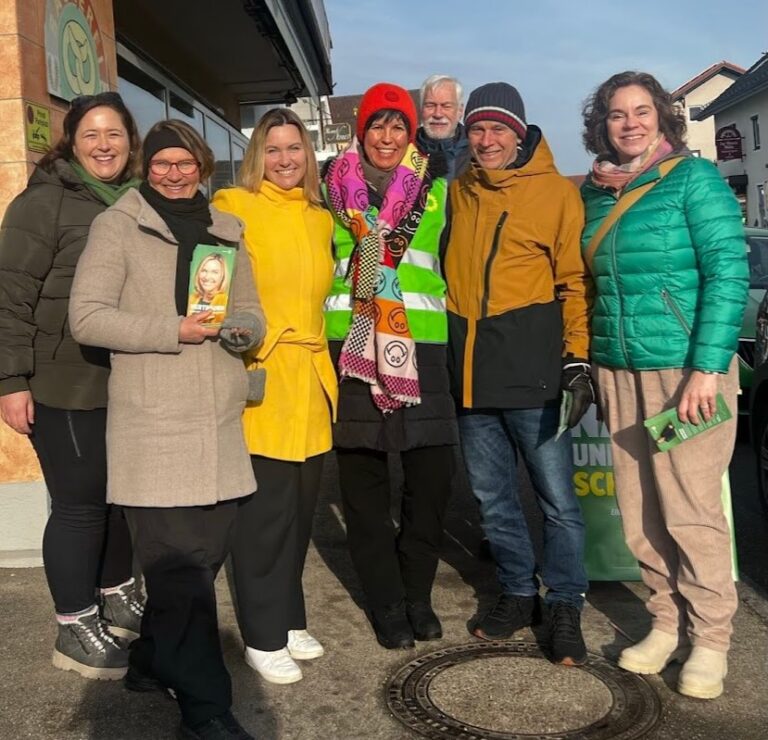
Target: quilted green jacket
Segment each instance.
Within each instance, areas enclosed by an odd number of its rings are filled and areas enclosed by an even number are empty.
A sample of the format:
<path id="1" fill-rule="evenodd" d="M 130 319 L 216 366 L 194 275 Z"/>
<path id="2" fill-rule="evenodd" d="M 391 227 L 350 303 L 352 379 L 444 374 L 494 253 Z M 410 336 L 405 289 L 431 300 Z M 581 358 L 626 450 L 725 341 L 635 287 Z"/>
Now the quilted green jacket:
<path id="1" fill-rule="evenodd" d="M 725 373 L 735 351 L 748 294 L 748 271 L 745 240 L 740 210 L 732 192 L 711 162 L 688 156 L 617 220 L 602 240 L 590 264 L 596 291 L 592 320 L 591 358 L 594 363 L 613 368 L 643 370 L 687 367 Z M 617 200 L 614 193 L 595 186 L 588 177 L 581 190 L 585 206 L 586 223 L 581 246 L 584 253 L 592 237 Z M 657 166 L 635 179 L 628 191 L 660 176 Z"/>

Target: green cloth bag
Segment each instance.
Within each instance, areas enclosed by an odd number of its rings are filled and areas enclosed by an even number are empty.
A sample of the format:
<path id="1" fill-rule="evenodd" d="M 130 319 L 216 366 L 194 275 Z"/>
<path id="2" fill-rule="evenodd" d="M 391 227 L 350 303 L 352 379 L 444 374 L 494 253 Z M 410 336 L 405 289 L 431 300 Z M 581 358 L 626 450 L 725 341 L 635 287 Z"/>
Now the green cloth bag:
<path id="1" fill-rule="evenodd" d="M 580 503 L 586 527 L 585 550 L 585 567 L 589 581 L 641 581 L 640 568 L 625 543 L 621 517 L 616 497 L 610 440 L 610 435 L 604 422 L 596 420 L 596 407 L 592 405 L 579 424 L 572 429 L 572 439 L 574 463 L 574 489 Z M 729 477 L 727 469 L 722 478 L 722 501 L 724 513 L 730 529 L 733 579 L 738 581 L 738 567 Z"/>
<path id="2" fill-rule="evenodd" d="M 586 530 L 584 563 L 589 581 L 641 581 L 639 565 L 626 546 L 618 504 L 616 499 L 610 435 L 604 422 L 596 420 L 596 406 L 592 405 L 579 423 L 571 430 L 574 462 L 574 489 L 582 509 Z"/>

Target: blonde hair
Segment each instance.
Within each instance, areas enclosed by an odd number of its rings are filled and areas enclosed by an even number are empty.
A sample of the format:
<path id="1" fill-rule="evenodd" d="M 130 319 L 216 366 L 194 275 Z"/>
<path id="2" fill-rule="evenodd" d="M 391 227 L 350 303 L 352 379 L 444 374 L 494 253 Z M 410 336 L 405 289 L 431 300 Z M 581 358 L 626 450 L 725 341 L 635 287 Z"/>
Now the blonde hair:
<path id="1" fill-rule="evenodd" d="M 202 288 L 201 281 L 201 273 L 204 266 L 209 262 L 216 262 L 220 265 L 222 274 L 221 282 L 211 297 L 211 298 L 220 293 L 226 292 L 228 281 L 228 273 L 226 261 L 221 253 L 217 252 L 208 255 L 202 259 L 198 266 L 196 271 L 194 285 L 197 295 L 202 298 L 206 298 L 206 291 Z"/>
<path id="2" fill-rule="evenodd" d="M 307 161 L 307 166 L 303 184 L 303 190 L 306 200 L 313 205 L 322 206 L 323 202 L 320 191 L 320 179 L 314 149 L 309 134 L 300 118 L 288 108 L 274 108 L 264 114 L 254 130 L 246 151 L 237 178 L 238 184 L 245 189 L 258 194 L 264 179 L 266 141 L 269 131 L 274 127 L 292 125 L 298 129 Z"/>

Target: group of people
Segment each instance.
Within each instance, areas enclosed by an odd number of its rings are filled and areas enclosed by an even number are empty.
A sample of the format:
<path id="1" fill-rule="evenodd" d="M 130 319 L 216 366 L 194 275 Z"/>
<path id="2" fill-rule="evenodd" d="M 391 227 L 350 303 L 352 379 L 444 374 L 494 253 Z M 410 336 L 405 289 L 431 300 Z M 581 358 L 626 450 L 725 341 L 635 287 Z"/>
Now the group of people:
<path id="1" fill-rule="evenodd" d="M 325 455 L 334 448 L 350 552 L 378 643 L 392 650 L 443 637 L 431 597 L 459 445 L 499 577 L 500 595 L 470 626 L 475 636 L 496 641 L 545 619 L 552 661 L 581 666 L 588 658 L 579 620 L 588 585 L 583 563 L 584 524 L 574 491 L 570 433 L 592 402 L 598 402 L 611 433 L 617 492 L 626 537 L 650 592 L 651 632 L 620 655 L 619 666 L 637 673 L 658 673 L 672 660 L 683 660 L 679 691 L 710 699 L 722 693 L 736 596 L 731 576 L 729 531 L 720 502 L 720 485 L 734 445 L 735 422 L 726 422 L 665 454 L 655 451 L 642 420 L 675 406 L 682 421 L 710 420 L 719 392 L 734 406 L 738 380 L 734 354 L 747 293 L 747 260 L 738 204 L 714 166 L 685 149 L 685 125 L 657 80 L 629 71 L 604 81 L 584 106 L 584 146 L 597 157 L 581 191 L 558 172 L 544 133 L 528 119 L 519 91 L 505 82 L 486 83 L 464 98 L 455 77 L 432 75 L 421 88 L 420 112 L 408 91 L 391 83 L 374 84 L 360 101 L 354 139 L 320 174 L 309 134 L 292 110 L 269 110 L 255 128 L 234 187 L 216 191 L 210 205 L 202 190 L 213 169 L 213 154 L 195 129 L 176 119 L 155 123 L 140 145 L 133 117 L 115 92 L 76 98 L 65 117 L 63 137 L 38 164 L 26 190 L 8 207 L 0 235 L 0 415 L 9 426 L 32 440 L 53 502 L 42 551 L 58 625 L 53 664 L 91 678 L 122 678 L 133 691 L 172 690 L 181 710 L 180 738 L 249 738 L 231 712 L 231 686 L 219 643 L 214 580 L 229 554 L 246 663 L 271 683 L 300 681 L 300 661 L 323 656 L 324 646 L 308 632 L 302 578 Z M 544 521 L 543 554 L 537 562 L 520 499 L 517 456 L 524 459 Z M 388 454 L 397 453 L 405 475 L 397 526 L 392 515 Z M 145 604 L 132 574 L 134 556 L 144 577 Z M 195 248 L 209 245 L 214 255 L 195 264 Z M 235 250 L 232 275 L 218 252 Z M 573 400 L 562 420 L 561 399 L 566 391 Z"/>

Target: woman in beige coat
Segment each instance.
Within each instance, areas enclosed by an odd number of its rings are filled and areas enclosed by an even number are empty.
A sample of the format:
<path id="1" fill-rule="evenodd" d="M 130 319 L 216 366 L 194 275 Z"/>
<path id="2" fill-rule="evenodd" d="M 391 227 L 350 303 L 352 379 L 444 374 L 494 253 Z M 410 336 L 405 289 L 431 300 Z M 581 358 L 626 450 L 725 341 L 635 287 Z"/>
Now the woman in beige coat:
<path id="1" fill-rule="evenodd" d="M 237 353 L 257 346 L 264 334 L 264 322 L 237 219 L 211 208 L 197 187 L 213 170 L 213 154 L 194 129 L 179 121 L 162 121 L 148 132 L 142 150 L 144 182 L 95 220 L 75 277 L 70 306 L 71 330 L 77 341 L 113 350 L 108 405 L 108 501 L 123 505 L 145 579 L 148 599 L 140 637 L 132 646 L 126 686 L 137 691 L 165 687 L 175 691 L 183 717 L 179 737 L 250 737 L 230 714 L 231 686 L 219 644 L 214 579 L 227 553 L 239 500 L 257 488 L 240 424 L 249 386 L 244 365 Z M 238 247 L 228 315 L 220 330 L 205 324 L 211 311 L 186 316 L 192 254 L 198 243 Z"/>

